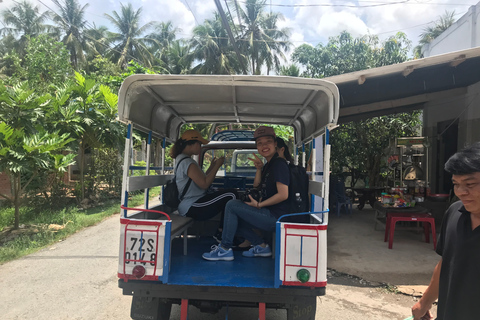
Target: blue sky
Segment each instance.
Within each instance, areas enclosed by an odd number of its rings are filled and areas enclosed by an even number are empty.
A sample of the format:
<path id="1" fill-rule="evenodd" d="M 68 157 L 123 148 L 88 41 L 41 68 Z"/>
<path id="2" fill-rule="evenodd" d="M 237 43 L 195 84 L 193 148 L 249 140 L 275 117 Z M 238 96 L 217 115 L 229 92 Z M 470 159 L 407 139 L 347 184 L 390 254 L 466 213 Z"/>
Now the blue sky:
<path id="1" fill-rule="evenodd" d="M 295 47 L 305 43 L 315 45 L 328 42 L 328 37 L 338 35 L 341 31 L 346 30 L 356 36 L 367 34 L 375 34 L 384 39 L 400 31 L 405 32 L 414 46 L 418 44 L 419 35 L 426 26 L 439 18 L 446 10 L 455 11 L 457 20 L 467 12 L 469 7 L 476 4 L 478 0 L 371 0 L 359 1 L 337 0 L 267 0 L 268 10 L 282 13 L 285 18 L 278 26 L 291 28 L 291 39 Z M 174 25 L 182 29 L 179 38 L 188 38 L 191 34 L 191 30 L 205 19 L 213 16 L 212 12 L 216 10 L 214 0 L 129 0 L 135 8 L 143 7 L 143 23 L 150 21 L 172 21 Z M 90 1 L 78 0 L 82 4 L 90 3 L 85 13 L 87 20 L 96 24 L 112 28 L 103 13 L 111 14 L 115 10 L 120 13 L 120 3 L 128 4 L 128 1 L 101 0 Z M 50 0 L 30 0 L 36 3 L 42 11 L 47 10 L 47 6 L 54 9 L 55 7 Z M 6 7 L 11 7 L 15 0 L 4 0 L 0 5 L 0 10 Z M 242 5 L 244 0 L 238 0 L 238 4 Z M 225 1 L 221 4 L 226 8 Z"/>

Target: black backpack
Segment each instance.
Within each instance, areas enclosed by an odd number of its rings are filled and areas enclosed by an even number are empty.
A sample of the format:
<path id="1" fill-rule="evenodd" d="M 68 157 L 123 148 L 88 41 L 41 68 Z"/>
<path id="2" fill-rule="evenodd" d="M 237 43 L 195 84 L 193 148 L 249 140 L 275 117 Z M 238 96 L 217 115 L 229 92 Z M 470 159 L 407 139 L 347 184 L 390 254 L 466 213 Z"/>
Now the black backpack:
<path id="1" fill-rule="evenodd" d="M 308 212 L 310 211 L 309 198 L 308 188 L 309 184 L 309 178 L 305 168 L 299 165 L 295 165 L 291 163 L 289 165 L 290 173 L 289 198 L 291 213 Z"/>
<path id="2" fill-rule="evenodd" d="M 290 176 L 289 193 L 288 201 L 290 208 L 290 213 L 310 212 L 310 205 L 308 189 L 309 183 L 309 178 L 305 168 L 301 166 L 292 163 L 288 164 Z M 282 219 L 283 222 L 291 222 L 310 223 L 310 215 L 306 215 L 302 215 L 289 217 Z M 280 161 L 276 159 L 281 159 L 286 162 L 286 160 L 282 158 L 275 158 L 275 161 Z"/>
<path id="3" fill-rule="evenodd" d="M 174 171 L 175 175 L 172 180 L 167 181 L 166 186 L 163 191 L 163 196 L 164 204 L 173 209 L 177 209 L 181 201 L 185 195 L 192 181 L 190 177 L 180 197 L 179 196 L 178 188 L 176 182 L 176 171 L 178 168 L 178 166 L 181 162 L 190 157 L 185 157 L 178 162 Z"/>

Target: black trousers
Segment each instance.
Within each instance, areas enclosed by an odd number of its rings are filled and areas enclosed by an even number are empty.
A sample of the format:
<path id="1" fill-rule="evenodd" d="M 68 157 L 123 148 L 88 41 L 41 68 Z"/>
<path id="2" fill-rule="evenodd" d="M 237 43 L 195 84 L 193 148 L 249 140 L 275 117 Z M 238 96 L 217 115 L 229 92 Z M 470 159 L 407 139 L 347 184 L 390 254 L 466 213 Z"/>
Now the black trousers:
<path id="1" fill-rule="evenodd" d="M 186 214 L 187 217 L 190 217 L 197 221 L 203 221 L 208 220 L 214 217 L 221 212 L 222 213 L 221 217 L 220 226 L 223 226 L 223 214 L 225 207 L 226 203 L 231 200 L 238 198 L 238 195 L 236 189 L 224 189 L 211 193 L 207 194 L 198 200 L 194 203 L 192 205 Z"/>

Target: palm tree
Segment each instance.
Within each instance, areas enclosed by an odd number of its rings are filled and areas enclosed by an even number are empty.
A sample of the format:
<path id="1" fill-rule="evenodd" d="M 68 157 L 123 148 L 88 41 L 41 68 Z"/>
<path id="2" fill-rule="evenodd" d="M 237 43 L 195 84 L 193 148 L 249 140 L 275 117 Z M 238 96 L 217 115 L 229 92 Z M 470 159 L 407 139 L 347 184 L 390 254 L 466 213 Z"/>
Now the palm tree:
<path id="1" fill-rule="evenodd" d="M 53 2 L 61 12 L 59 14 L 55 13 L 53 19 L 64 33 L 62 41 L 66 46 L 70 53 L 71 58 L 71 62 L 74 68 L 77 69 L 79 62 L 85 62 L 84 50 L 86 45 L 83 33 L 88 22 L 84 18 L 85 10 L 90 4 L 86 4 L 82 7 L 77 0 L 53 0 Z"/>
<path id="2" fill-rule="evenodd" d="M 198 60 L 201 62 L 192 69 L 192 73 L 207 74 L 234 74 L 240 72 L 240 66 L 236 57 L 236 55 L 228 39 L 228 36 L 225 29 L 223 28 L 220 16 L 216 13 L 214 19 L 206 19 L 203 24 L 194 28 L 193 32 L 193 36 L 190 42 L 194 59 Z"/>
<path id="3" fill-rule="evenodd" d="M 455 22 L 454 19 L 455 11 L 449 12 L 445 11 L 444 15 L 440 16 L 433 27 L 431 26 L 426 27 L 420 35 L 420 39 L 419 44 L 414 49 L 414 54 L 415 58 L 423 58 L 422 50 L 424 46 L 430 43 L 439 36 Z"/>
<path id="4" fill-rule="evenodd" d="M 0 39 L 0 79 L 7 79 L 13 76 L 17 70 L 15 65 L 20 65 L 21 59 L 15 51 L 15 49 L 18 44 L 18 42 L 13 35 L 10 34 Z"/>
<path id="5" fill-rule="evenodd" d="M 300 70 L 298 66 L 294 64 L 290 64 L 292 65 L 285 66 L 281 66 L 279 72 L 280 75 L 285 76 L 299 77 L 300 75 Z"/>
<path id="6" fill-rule="evenodd" d="M 157 22 L 154 21 L 150 22 L 140 27 L 139 24 L 142 8 L 135 11 L 130 3 L 126 5 L 121 4 L 121 16 L 115 11 L 113 11 L 113 16 L 106 14 L 105 15 L 112 23 L 119 32 L 120 33 L 111 33 L 109 39 L 116 44 L 114 48 L 111 52 L 117 64 L 123 68 L 127 66 L 128 60 L 133 59 L 138 59 L 149 67 L 152 66 L 153 56 L 149 51 L 146 45 L 147 43 L 154 44 L 156 40 L 140 37 Z"/>
<path id="7" fill-rule="evenodd" d="M 97 56 L 105 56 L 109 49 L 110 41 L 108 38 L 109 35 L 108 28 L 104 26 L 97 27 L 94 22 L 93 25 L 90 29 L 86 29 L 84 32 L 84 36 L 86 44 L 86 49 L 88 60 L 93 60 Z"/>
<path id="8" fill-rule="evenodd" d="M 29 36 L 35 36 L 45 31 L 50 29 L 50 26 L 46 25 L 45 22 L 50 16 L 49 12 L 40 13 L 38 6 L 34 6 L 26 0 L 19 2 L 15 2 L 15 4 L 12 8 L 4 10 L 0 13 L 5 27 L 0 30 L 0 35 L 8 35 L 19 36 L 19 40 L 15 48 L 20 55 L 23 56 L 24 50 Z"/>
<path id="9" fill-rule="evenodd" d="M 172 64 L 169 60 L 169 51 L 171 46 L 174 42 L 176 38 L 177 33 L 181 31 L 181 29 L 174 26 L 172 21 L 162 22 L 155 24 L 155 28 L 153 32 L 145 37 L 154 41 L 153 42 L 149 49 L 151 53 L 155 56 L 156 62 L 160 64 L 163 69 L 168 71 L 168 70 Z"/>
<path id="10" fill-rule="evenodd" d="M 238 7 L 237 13 L 242 23 L 239 27 L 241 30 L 241 34 L 238 39 L 243 52 L 247 52 L 250 60 L 252 73 L 256 74 L 260 74 L 262 65 L 266 65 L 268 74 L 271 68 L 276 68 L 278 71 L 280 59 L 286 60 L 283 51 L 288 51 L 291 45 L 289 41 L 289 29 L 278 29 L 277 24 L 278 20 L 283 19 L 283 15 L 276 13 L 265 14 L 264 9 L 266 6 L 266 0 L 247 0 L 244 8 Z"/>
<path id="11" fill-rule="evenodd" d="M 155 24 L 154 28 L 155 28 L 153 32 L 147 36 L 147 38 L 156 40 L 153 46 L 153 50 L 158 58 L 162 58 L 167 52 L 172 42 L 175 41 L 177 33 L 182 31 L 179 27 L 175 27 L 171 21 L 162 22 Z"/>
<path id="12" fill-rule="evenodd" d="M 292 43 L 289 41 L 290 31 L 288 28 L 278 29 L 277 24 L 277 20 L 283 20 L 283 16 L 279 13 L 270 13 L 265 17 L 264 24 L 264 32 L 267 37 L 263 43 L 265 48 L 261 52 L 261 62 L 264 62 L 267 68 L 267 76 L 272 69 L 278 72 L 280 69 L 280 59 L 288 61 L 283 52 L 289 52 Z"/>
<path id="13" fill-rule="evenodd" d="M 170 73 L 175 74 L 186 74 L 190 73 L 191 68 L 193 61 L 193 55 L 191 54 L 189 45 L 183 40 L 176 40 L 171 43 L 168 49 L 168 61 L 169 63 L 167 67 Z"/>

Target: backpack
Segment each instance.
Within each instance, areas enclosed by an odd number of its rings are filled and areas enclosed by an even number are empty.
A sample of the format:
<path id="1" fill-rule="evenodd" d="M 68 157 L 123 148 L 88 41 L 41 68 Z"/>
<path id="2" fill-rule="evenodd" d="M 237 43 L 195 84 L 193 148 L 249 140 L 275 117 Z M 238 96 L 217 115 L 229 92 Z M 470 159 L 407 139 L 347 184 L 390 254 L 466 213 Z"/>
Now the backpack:
<path id="1" fill-rule="evenodd" d="M 299 165 L 295 165 L 292 163 L 289 164 L 290 174 L 289 195 L 288 199 L 290 206 L 290 213 L 310 212 L 310 205 L 308 189 L 309 183 L 309 178 L 305 168 Z M 285 222 L 304 223 L 310 223 L 310 215 L 300 215 L 298 216 L 291 216 L 281 220 Z"/>
<path id="2" fill-rule="evenodd" d="M 308 189 L 309 183 L 309 178 L 305 168 L 299 165 L 295 165 L 292 163 L 288 164 L 290 176 L 289 193 L 288 200 L 290 208 L 290 213 L 310 212 L 310 205 Z M 298 216 L 294 216 L 282 219 L 282 221 L 287 222 L 310 223 L 310 215 L 300 215 Z M 281 158 L 275 158 L 277 159 L 281 159 L 286 162 L 287 161 Z M 298 201 L 297 198 L 297 194 L 299 194 Z"/>
<path id="3" fill-rule="evenodd" d="M 288 199 L 290 203 L 291 213 L 308 212 L 310 211 L 309 200 L 308 185 L 309 187 L 309 178 L 305 168 L 299 165 L 289 164 L 290 174 L 289 195 Z M 300 201 L 297 201 L 297 194 L 301 195 L 300 196 Z"/>
<path id="4" fill-rule="evenodd" d="M 189 179 L 180 197 L 179 198 L 179 193 L 178 188 L 176 182 L 176 170 L 178 169 L 178 165 L 184 160 L 189 157 L 185 157 L 178 162 L 174 171 L 175 175 L 172 180 L 167 181 L 166 186 L 163 191 L 163 196 L 164 204 L 173 209 L 177 209 L 181 201 L 185 195 L 192 181 L 191 177 Z"/>

